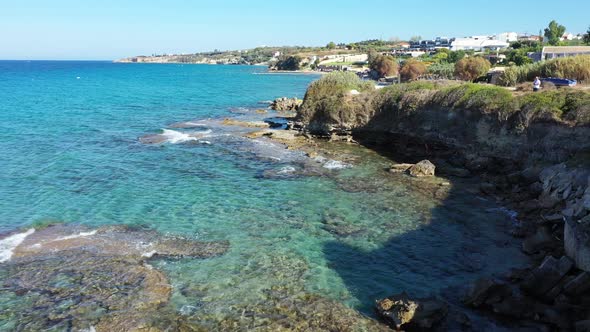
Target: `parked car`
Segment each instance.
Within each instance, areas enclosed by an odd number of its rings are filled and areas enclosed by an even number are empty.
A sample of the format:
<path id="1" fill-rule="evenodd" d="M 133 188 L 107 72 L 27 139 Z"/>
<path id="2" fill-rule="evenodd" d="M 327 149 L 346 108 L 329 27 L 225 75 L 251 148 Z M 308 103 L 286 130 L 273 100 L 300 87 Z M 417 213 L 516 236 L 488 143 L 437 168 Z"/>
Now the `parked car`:
<path id="1" fill-rule="evenodd" d="M 542 83 L 550 83 L 556 86 L 557 87 L 569 86 L 570 87 L 574 86 L 577 84 L 577 80 L 559 78 L 545 78 L 541 79 Z"/>

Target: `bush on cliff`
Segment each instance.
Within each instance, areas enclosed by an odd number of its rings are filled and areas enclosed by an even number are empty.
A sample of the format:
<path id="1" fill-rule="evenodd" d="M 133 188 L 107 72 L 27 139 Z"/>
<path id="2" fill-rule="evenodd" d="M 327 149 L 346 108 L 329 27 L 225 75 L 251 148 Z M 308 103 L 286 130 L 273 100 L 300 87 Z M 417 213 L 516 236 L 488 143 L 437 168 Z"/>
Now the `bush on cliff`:
<path id="1" fill-rule="evenodd" d="M 473 81 L 478 78 L 484 75 L 488 72 L 491 67 L 490 62 L 482 57 L 475 56 L 473 57 L 464 58 L 458 61 L 455 65 L 455 76 L 463 80 L 468 81 Z"/>
<path id="2" fill-rule="evenodd" d="M 462 109 L 480 112 L 484 114 L 497 113 L 500 117 L 505 119 L 511 113 L 517 110 L 517 105 L 511 93 L 507 90 L 503 88 L 494 86 L 470 83 L 448 87 L 439 90 L 433 98 L 433 103 L 451 109 Z"/>
<path id="3" fill-rule="evenodd" d="M 342 121 L 346 117 L 344 113 L 355 113 L 353 112 L 348 112 L 349 105 L 348 101 L 352 100 L 354 96 L 350 95 L 350 90 L 355 90 L 366 93 L 357 98 L 361 98 L 374 89 L 374 83 L 367 81 L 362 81 L 356 74 L 349 72 L 333 72 L 310 84 L 305 95 L 304 102 L 298 114 L 298 118 L 303 121 L 309 121 L 313 117 L 320 118 L 327 122 Z"/>
<path id="4" fill-rule="evenodd" d="M 585 92 L 581 91 L 572 91 L 566 95 L 564 109 L 564 113 L 563 118 L 568 121 L 570 121 L 578 125 L 590 125 L 590 93 Z"/>
<path id="5" fill-rule="evenodd" d="M 452 63 L 440 62 L 442 63 L 437 63 L 430 65 L 427 69 L 427 73 L 435 78 L 440 79 L 453 79 L 454 75 L 455 65 Z"/>
<path id="6" fill-rule="evenodd" d="M 511 91 L 497 86 L 449 81 L 420 81 L 404 84 L 397 84 L 378 90 L 365 86 L 363 82 L 352 76 L 340 77 L 326 77 L 312 84 L 308 91 L 298 118 L 309 126 L 310 131 L 317 133 L 328 133 L 331 128 L 367 128 L 383 130 L 397 126 L 401 123 L 421 121 L 425 118 L 441 115 L 440 122 L 450 124 L 446 120 L 454 118 L 451 113 L 473 119 L 484 117 L 520 132 L 534 122 L 544 121 L 559 122 L 565 125 L 590 125 L 590 92 L 571 89 L 561 89 L 534 93 L 530 92 L 515 96 Z M 365 92 L 358 95 L 349 94 L 350 88 Z"/>
<path id="7" fill-rule="evenodd" d="M 544 91 L 542 92 L 526 94 L 518 98 L 519 105 L 521 110 L 521 116 L 527 126 L 532 119 L 540 120 L 556 120 L 560 119 L 563 113 L 563 109 L 565 104 L 565 94 L 561 91 Z"/>
<path id="8" fill-rule="evenodd" d="M 421 61 L 414 59 L 409 59 L 404 62 L 401 68 L 400 73 L 401 79 L 404 81 L 411 81 L 415 80 L 421 76 L 425 74 L 427 69 L 425 64 Z"/>
<path id="9" fill-rule="evenodd" d="M 371 69 L 378 73 L 380 77 L 384 77 L 395 76 L 398 74 L 398 64 L 396 60 L 392 56 L 384 55 L 377 55 L 370 61 L 369 65 Z"/>

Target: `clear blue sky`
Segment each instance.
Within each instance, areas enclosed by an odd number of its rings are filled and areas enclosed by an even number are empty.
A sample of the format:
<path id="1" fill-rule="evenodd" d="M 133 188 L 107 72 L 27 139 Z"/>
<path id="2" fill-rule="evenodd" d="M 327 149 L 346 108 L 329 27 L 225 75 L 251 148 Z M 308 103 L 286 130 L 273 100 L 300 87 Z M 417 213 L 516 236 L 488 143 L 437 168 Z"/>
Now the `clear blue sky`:
<path id="1" fill-rule="evenodd" d="M 459 36 L 497 33 L 505 31 L 536 33 L 553 19 L 566 26 L 568 31 L 574 33 L 585 32 L 590 24 L 590 0 L 493 0 L 434 0 L 430 1 L 368 0 L 311 1 L 213 0 L 19 0 L 15 1 L 1 0 L 0 11 L 0 59 L 112 59 L 134 55 L 158 53 L 173 53 L 250 48 L 263 45 L 324 45 L 330 41 L 347 42 L 378 38 L 387 39 L 394 36 L 405 39 L 417 34 L 427 38 L 438 36 Z"/>

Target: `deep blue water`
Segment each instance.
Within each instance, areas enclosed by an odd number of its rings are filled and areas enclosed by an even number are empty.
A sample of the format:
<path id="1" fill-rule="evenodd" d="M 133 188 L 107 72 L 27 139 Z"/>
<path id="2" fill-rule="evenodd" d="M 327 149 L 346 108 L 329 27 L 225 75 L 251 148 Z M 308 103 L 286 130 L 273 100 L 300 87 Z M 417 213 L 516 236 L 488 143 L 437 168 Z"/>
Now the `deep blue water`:
<path id="1" fill-rule="evenodd" d="M 148 134 L 156 134 L 173 122 L 235 116 L 235 111 L 246 112 L 266 107 L 259 102 L 283 96 L 304 96 L 306 86 L 318 76 L 267 74 L 264 67 L 155 64 L 117 64 L 106 62 L 19 62 L 1 61 L 0 69 L 0 233 L 54 221 L 94 226 L 117 224 L 144 225 L 165 233 L 179 234 L 204 240 L 230 240 L 231 248 L 227 255 L 207 260 L 162 261 L 156 264 L 167 273 L 175 289 L 172 301 L 178 310 L 197 301 L 176 291 L 183 287 L 198 287 L 208 306 L 224 308 L 237 301 L 254 302 L 264 298 L 264 289 L 285 284 L 340 301 L 368 312 L 372 300 L 405 289 L 424 295 L 448 287 L 458 286 L 481 275 L 508 269 L 521 259 L 518 249 L 504 232 L 511 220 L 494 205 L 471 195 L 456 195 L 442 202 L 413 189 L 413 180 L 388 175 L 382 171 L 391 162 L 371 151 L 355 146 L 342 147 L 343 152 L 356 156 L 360 162 L 353 168 L 334 172 L 331 177 L 263 178 L 264 171 L 278 167 L 275 161 L 248 154 L 248 144 L 239 141 L 213 142 L 209 144 L 142 144 L 138 138 Z M 325 225 L 335 225 L 345 231 L 337 231 Z"/>

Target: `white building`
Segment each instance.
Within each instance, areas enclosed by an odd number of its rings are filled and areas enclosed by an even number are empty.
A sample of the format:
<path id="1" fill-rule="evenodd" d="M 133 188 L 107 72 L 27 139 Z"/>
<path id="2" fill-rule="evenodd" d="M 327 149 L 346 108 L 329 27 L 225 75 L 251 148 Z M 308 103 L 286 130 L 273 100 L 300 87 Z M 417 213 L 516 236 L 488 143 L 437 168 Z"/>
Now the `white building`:
<path id="1" fill-rule="evenodd" d="M 496 40 L 508 42 L 508 43 L 515 42 L 518 40 L 518 34 L 515 32 L 505 32 L 497 35 L 496 36 Z"/>
<path id="2" fill-rule="evenodd" d="M 506 48 L 509 46 L 509 42 L 498 40 L 496 38 L 489 36 L 470 36 L 472 37 L 457 38 L 452 42 L 451 46 L 451 50 L 455 51 L 462 50 L 468 50 L 481 51 L 487 49 L 496 50 Z"/>

